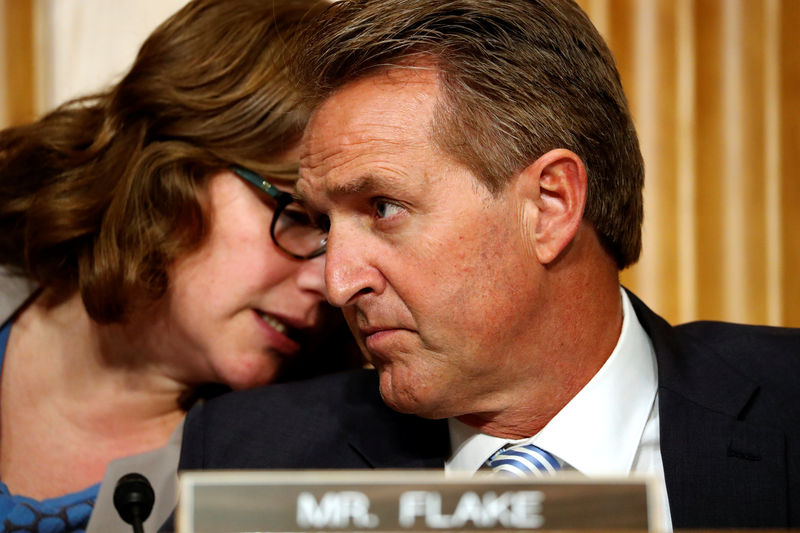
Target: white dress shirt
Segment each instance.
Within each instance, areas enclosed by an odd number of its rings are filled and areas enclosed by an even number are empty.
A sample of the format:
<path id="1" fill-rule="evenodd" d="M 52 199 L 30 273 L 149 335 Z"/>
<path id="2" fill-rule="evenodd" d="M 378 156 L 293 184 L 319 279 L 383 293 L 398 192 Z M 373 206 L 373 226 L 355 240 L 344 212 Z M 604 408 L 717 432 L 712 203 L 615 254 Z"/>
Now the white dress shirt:
<path id="1" fill-rule="evenodd" d="M 621 289 L 623 312 L 623 324 L 617 345 L 606 362 L 584 388 L 534 436 L 525 439 L 509 440 L 487 435 L 453 418 L 449 419 L 452 453 L 445 465 L 445 474 L 476 472 L 492 454 L 507 443 L 532 443 L 557 457 L 568 470 L 575 470 L 589 476 L 615 476 L 641 473 L 654 476 L 660 489 L 664 513 L 656 519 L 663 531 L 672 531 L 659 443 L 659 422 L 657 402 L 657 366 L 652 343 L 640 324 L 626 293 Z"/>

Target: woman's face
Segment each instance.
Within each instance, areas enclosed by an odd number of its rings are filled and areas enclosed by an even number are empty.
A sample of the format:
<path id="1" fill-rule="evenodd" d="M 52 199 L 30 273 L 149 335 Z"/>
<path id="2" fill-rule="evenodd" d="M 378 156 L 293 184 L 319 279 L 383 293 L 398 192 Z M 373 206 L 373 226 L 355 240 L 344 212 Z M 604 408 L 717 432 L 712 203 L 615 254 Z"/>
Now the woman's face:
<path id="1" fill-rule="evenodd" d="M 171 287 L 156 311 L 157 322 L 152 339 L 160 345 L 150 345 L 162 355 L 158 364 L 165 365 L 168 375 L 184 383 L 219 382 L 240 389 L 265 384 L 273 380 L 282 362 L 292 358 L 301 348 L 302 338 L 318 329 L 322 314 L 321 305 L 324 299 L 324 256 L 305 261 L 294 260 L 282 252 L 272 242 L 269 231 L 274 205 L 267 195 L 227 170 L 209 178 L 207 212 L 210 228 L 207 239 L 197 250 L 178 260 L 170 271 Z"/>

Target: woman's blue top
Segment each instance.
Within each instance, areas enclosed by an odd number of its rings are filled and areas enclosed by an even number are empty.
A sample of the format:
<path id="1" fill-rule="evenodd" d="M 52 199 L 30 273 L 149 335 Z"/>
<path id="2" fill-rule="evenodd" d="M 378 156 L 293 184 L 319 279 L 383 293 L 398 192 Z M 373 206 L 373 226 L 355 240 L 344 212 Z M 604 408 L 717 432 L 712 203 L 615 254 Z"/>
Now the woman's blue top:
<path id="1" fill-rule="evenodd" d="M 40 501 L 23 496 L 12 495 L 5 484 L 0 481 L 0 533 L 22 532 L 45 533 L 64 533 L 69 532 L 84 533 L 99 490 L 99 483 L 78 492 Z M 11 319 L 0 328 L 0 369 L 1 369 L 11 328 Z"/>

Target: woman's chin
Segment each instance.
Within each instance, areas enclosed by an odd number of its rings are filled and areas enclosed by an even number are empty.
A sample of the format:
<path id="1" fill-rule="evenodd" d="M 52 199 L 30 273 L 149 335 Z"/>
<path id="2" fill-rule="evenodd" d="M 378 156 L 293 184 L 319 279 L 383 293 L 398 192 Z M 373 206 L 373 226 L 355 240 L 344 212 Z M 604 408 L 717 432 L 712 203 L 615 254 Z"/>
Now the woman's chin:
<path id="1" fill-rule="evenodd" d="M 234 390 L 244 390 L 269 384 L 275 381 L 281 368 L 281 362 L 274 356 L 268 356 L 272 359 L 269 361 L 260 360 L 256 363 L 252 363 L 240 362 L 232 368 L 228 368 L 221 372 L 222 381 Z"/>

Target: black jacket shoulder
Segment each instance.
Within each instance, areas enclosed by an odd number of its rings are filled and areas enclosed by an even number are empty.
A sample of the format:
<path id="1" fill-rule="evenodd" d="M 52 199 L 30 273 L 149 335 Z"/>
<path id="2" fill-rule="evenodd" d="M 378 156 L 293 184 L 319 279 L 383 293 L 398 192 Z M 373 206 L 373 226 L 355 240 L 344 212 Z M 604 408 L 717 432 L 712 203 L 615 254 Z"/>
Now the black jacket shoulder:
<path id="1" fill-rule="evenodd" d="M 376 371 L 359 369 L 320 377 L 304 381 L 271 385 L 251 390 L 229 393 L 195 407 L 187 414 L 179 469 L 292 469 L 418 467 L 417 459 L 428 461 L 445 457 L 449 449 L 446 421 L 433 421 L 395 412 L 385 405 L 380 396 Z"/>

